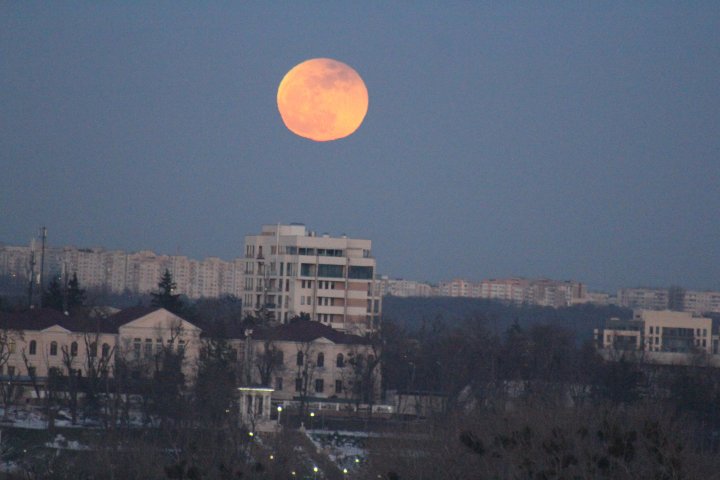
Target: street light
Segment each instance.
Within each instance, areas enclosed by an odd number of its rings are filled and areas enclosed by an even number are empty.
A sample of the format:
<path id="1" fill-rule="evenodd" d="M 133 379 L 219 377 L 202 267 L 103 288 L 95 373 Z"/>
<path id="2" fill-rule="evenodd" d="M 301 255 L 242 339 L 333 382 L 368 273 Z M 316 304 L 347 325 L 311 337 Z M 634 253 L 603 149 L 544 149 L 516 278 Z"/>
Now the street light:
<path id="1" fill-rule="evenodd" d="M 310 412 L 311 422 L 311 429 L 315 428 L 313 426 L 315 414 L 314 412 Z"/>
<path id="2" fill-rule="evenodd" d="M 281 415 L 283 410 L 282 406 L 279 405 L 277 408 L 278 415 L 278 419 L 277 421 L 279 427 L 281 423 Z"/>

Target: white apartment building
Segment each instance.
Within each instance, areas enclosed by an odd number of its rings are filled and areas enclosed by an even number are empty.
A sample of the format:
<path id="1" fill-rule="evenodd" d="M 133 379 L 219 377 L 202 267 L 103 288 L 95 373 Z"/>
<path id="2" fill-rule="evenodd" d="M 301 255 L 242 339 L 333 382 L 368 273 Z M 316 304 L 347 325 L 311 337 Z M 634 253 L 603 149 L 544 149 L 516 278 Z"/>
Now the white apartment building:
<path id="1" fill-rule="evenodd" d="M 301 224 L 285 225 L 264 225 L 260 234 L 245 236 L 245 261 L 243 293 L 243 314 L 251 315 L 264 308 L 277 320 L 284 323 L 295 316 L 306 314 L 313 320 L 344 332 L 360 334 L 371 332 L 379 328 L 381 312 L 381 297 L 379 286 L 375 281 L 376 262 L 371 253 L 371 240 L 344 237 L 331 237 L 326 234 L 319 236 Z"/>
<path id="2" fill-rule="evenodd" d="M 618 305 L 625 307 L 636 309 L 657 310 L 664 310 L 670 308 L 671 298 L 671 289 L 659 288 L 623 288 L 618 291 Z M 679 298 L 675 298 L 677 310 L 698 314 L 711 313 L 720 313 L 720 292 L 714 291 L 697 291 L 678 289 L 677 293 Z"/>
<path id="3" fill-rule="evenodd" d="M 100 248 L 79 248 L 68 246 L 60 248 L 47 246 L 45 253 L 44 272 L 45 285 L 52 278 L 63 274 L 70 276 L 75 273 L 82 289 L 97 289 L 120 294 L 127 292 L 143 294 L 155 291 L 162 275 L 166 269 L 170 271 L 176 284 L 176 293 L 186 295 L 190 298 L 213 298 L 228 294 L 238 296 L 242 295 L 242 282 L 244 259 L 240 258 L 230 261 L 225 261 L 213 256 L 200 261 L 177 255 L 160 255 L 148 250 L 130 253 L 122 251 L 110 251 Z M 30 260 L 33 255 L 35 259 L 34 274 L 37 283 L 40 271 L 41 254 L 37 246 L 0 246 L 0 276 L 6 277 L 7 283 L 16 287 L 27 288 L 30 272 Z"/>
<path id="4" fill-rule="evenodd" d="M 380 285 L 380 291 L 382 295 L 389 295 L 399 297 L 429 297 L 434 295 L 433 288 L 430 284 L 412 280 L 398 279 L 391 279 L 384 275 L 379 281 Z"/>
<path id="5" fill-rule="evenodd" d="M 546 279 L 505 278 L 507 279 L 487 279 L 475 284 L 462 279 L 455 279 L 449 282 L 440 282 L 437 293 L 441 296 L 494 299 L 517 304 L 525 304 L 556 307 L 568 306 L 577 303 L 587 295 L 586 287 L 582 283 L 574 281 L 561 281 Z"/>

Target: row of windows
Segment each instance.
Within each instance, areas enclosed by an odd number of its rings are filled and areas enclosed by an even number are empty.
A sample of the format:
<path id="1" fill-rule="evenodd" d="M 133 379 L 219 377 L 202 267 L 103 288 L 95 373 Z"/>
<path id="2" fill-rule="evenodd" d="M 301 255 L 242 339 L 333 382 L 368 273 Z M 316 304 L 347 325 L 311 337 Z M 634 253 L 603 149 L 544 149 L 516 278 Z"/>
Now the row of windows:
<path id="1" fill-rule="evenodd" d="M 336 367 L 341 368 L 345 367 L 345 359 L 343 354 L 339 353 L 336 358 Z M 325 359 L 324 353 L 321 352 L 317 354 L 316 367 L 324 367 L 324 363 Z M 301 366 L 304 364 L 305 356 L 301 351 L 297 353 L 296 360 L 296 365 Z"/>
<path id="2" fill-rule="evenodd" d="M 688 336 L 692 336 L 692 329 L 684 328 L 675 328 L 665 327 L 665 334 L 667 335 Z M 655 334 L 662 335 L 663 333 L 663 327 L 657 326 L 658 327 L 649 326 L 649 335 Z M 707 329 L 703 329 L 697 328 L 695 331 L 695 336 L 707 337 Z"/>
<path id="3" fill-rule="evenodd" d="M 336 289 L 336 282 L 332 281 L 324 280 L 320 280 L 316 283 L 318 283 L 318 289 L 327 290 L 332 289 L 332 290 Z M 313 288 L 315 282 L 312 280 L 301 280 L 301 288 L 305 289 L 305 288 L 309 289 Z"/>
<path id="4" fill-rule="evenodd" d="M 11 365 L 7 365 L 7 377 L 15 377 L 16 374 L 20 374 L 17 370 L 15 366 Z M 50 367 L 48 371 L 48 376 L 58 376 L 62 375 L 62 370 L 57 367 Z M 35 366 L 27 366 L 27 375 L 32 378 L 37 376 L 37 370 Z M 70 369 L 70 373 L 79 377 L 83 376 L 82 375 L 82 369 Z M 3 366 L 0 366 L 0 376 L 4 375 L 5 373 Z"/>
<path id="5" fill-rule="evenodd" d="M 30 340 L 28 347 L 28 355 L 37 355 L 37 342 L 34 340 Z M 55 341 L 51 341 L 49 349 L 49 356 L 58 356 L 58 343 Z M 74 341 L 70 344 L 69 355 L 73 357 L 78 356 L 78 343 Z M 93 357 L 97 355 L 97 344 L 93 341 L 89 346 L 88 352 L 89 356 Z M 106 342 L 102 346 L 102 357 L 108 357 L 110 353 L 110 347 Z"/>
<path id="6" fill-rule="evenodd" d="M 133 343 L 133 351 L 136 359 L 141 358 L 141 351 L 145 359 L 146 358 L 152 358 L 153 354 L 153 349 L 155 354 L 161 354 L 163 347 L 163 338 L 157 338 L 154 343 L 154 349 L 153 346 L 153 340 L 147 337 L 143 342 L 141 338 L 134 338 Z M 181 353 L 185 348 L 185 340 L 178 340 L 178 352 Z M 172 351 L 173 348 L 173 339 L 167 341 L 167 348 Z"/>
<path id="7" fill-rule="evenodd" d="M 324 379 L 315 379 L 314 384 L 314 393 L 324 393 Z M 301 392 L 304 390 L 303 385 L 303 378 L 299 377 L 295 379 L 295 392 Z M 335 385 L 334 394 L 341 394 L 343 391 L 343 380 L 335 380 Z M 283 377 L 276 377 L 275 389 L 279 391 L 283 390 Z"/>

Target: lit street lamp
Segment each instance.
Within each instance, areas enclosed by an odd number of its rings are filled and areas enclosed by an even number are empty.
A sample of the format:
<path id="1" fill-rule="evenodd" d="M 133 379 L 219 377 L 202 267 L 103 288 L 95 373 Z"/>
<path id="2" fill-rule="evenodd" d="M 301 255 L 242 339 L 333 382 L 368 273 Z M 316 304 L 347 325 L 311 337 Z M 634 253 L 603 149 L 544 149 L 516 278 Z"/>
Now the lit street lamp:
<path id="1" fill-rule="evenodd" d="M 282 406 L 279 405 L 277 408 L 278 416 L 278 418 L 277 423 L 279 427 L 281 424 L 281 415 L 283 410 Z"/>

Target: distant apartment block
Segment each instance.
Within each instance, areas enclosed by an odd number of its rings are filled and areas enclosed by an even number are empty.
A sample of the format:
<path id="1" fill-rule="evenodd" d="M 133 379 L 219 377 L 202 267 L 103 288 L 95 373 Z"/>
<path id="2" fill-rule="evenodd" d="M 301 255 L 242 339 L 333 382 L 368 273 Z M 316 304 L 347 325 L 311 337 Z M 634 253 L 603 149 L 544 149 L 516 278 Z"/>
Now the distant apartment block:
<path id="1" fill-rule="evenodd" d="M 212 298 L 228 294 L 238 296 L 242 293 L 242 271 L 244 264 L 242 259 L 227 261 L 212 257 L 199 261 L 183 256 L 159 255 L 151 251 L 129 253 L 122 251 L 111 251 L 100 248 L 79 248 L 68 246 L 46 248 L 44 274 L 46 282 L 57 275 L 76 273 L 81 287 L 87 289 L 96 289 L 118 294 L 126 293 L 143 294 L 155 291 L 160 278 L 166 269 L 172 273 L 177 286 L 176 292 L 192 298 Z M 36 264 L 34 270 L 36 281 L 40 271 L 40 253 L 37 247 L 7 246 L 0 245 L 0 276 L 4 276 L 10 285 L 17 288 L 27 287 L 30 277 L 30 261 L 34 254 Z"/>
<path id="2" fill-rule="evenodd" d="M 560 281 L 545 279 L 506 278 L 484 280 L 478 283 L 469 282 L 462 279 L 455 279 L 449 282 L 441 282 L 438 287 L 438 295 L 443 296 L 494 299 L 517 304 L 526 304 L 555 307 L 567 306 L 587 300 L 587 291 L 584 284 L 574 281 Z"/>
<path id="3" fill-rule="evenodd" d="M 264 225 L 260 234 L 245 236 L 244 281 L 242 295 L 244 314 L 253 314 L 265 309 L 276 321 L 284 323 L 295 316 L 305 314 L 314 320 L 341 331 L 362 334 L 378 329 L 381 310 L 380 284 L 376 279 L 376 262 L 372 255 L 370 240 L 316 234 L 300 224 L 285 225 Z"/>
<path id="4" fill-rule="evenodd" d="M 669 289 L 651 288 L 624 288 L 619 290 L 617 295 L 618 305 L 634 309 L 657 310 L 663 310 L 670 309 L 698 314 L 711 313 L 720 313 L 720 292 L 714 291 L 692 291 L 674 287 Z"/>
<path id="5" fill-rule="evenodd" d="M 384 296 L 386 295 L 400 297 L 429 297 L 434 295 L 434 288 L 429 284 L 412 280 L 396 279 L 391 279 L 384 275 L 379 281 L 380 294 Z"/>

